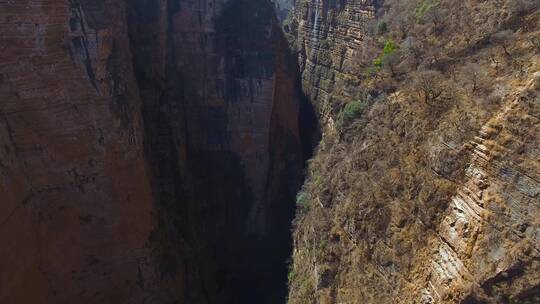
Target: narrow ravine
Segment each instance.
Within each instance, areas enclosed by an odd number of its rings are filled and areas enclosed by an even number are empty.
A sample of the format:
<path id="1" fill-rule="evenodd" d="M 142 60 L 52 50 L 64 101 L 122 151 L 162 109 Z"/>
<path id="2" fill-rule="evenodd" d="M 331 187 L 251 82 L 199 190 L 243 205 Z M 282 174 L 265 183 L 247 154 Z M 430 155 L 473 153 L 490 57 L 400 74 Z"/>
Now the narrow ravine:
<path id="1" fill-rule="evenodd" d="M 0 257 L 0 303 L 12 304 L 339 304 L 393 304 L 540 303 L 540 40 L 540 2 L 533 0 L 13 0 L 0 2 Z"/>
<path id="2" fill-rule="evenodd" d="M 0 19 L 5 21 L 0 30 L 0 200 L 0 238 L 5 246 L 0 246 L 0 303 L 29 303 L 254 304 L 286 303 L 288 262 L 292 248 L 291 223 L 295 215 L 296 195 L 303 182 L 305 163 L 311 154 L 318 129 L 311 104 L 301 93 L 299 67 L 285 38 L 271 0 L 24 0 L 1 3 Z"/>
<path id="3" fill-rule="evenodd" d="M 145 150 L 152 176 L 153 191 L 160 220 L 152 243 L 164 277 L 184 277 L 186 303 L 284 303 L 287 292 L 287 263 L 292 251 L 291 225 L 295 212 L 295 197 L 302 183 L 304 165 L 312 150 L 317 128 L 317 121 L 310 103 L 301 93 L 298 66 L 289 49 L 270 0 L 235 0 L 214 2 L 214 6 L 170 2 L 154 3 L 140 0 L 130 11 L 130 29 L 135 71 L 143 99 L 143 114 L 145 129 Z"/>

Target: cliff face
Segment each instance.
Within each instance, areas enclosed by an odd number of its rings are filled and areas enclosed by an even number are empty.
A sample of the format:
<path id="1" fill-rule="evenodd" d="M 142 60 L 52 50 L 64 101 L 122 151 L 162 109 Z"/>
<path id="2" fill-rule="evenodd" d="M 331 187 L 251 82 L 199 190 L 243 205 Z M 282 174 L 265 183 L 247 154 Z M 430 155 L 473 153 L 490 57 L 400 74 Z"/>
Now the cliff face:
<path id="1" fill-rule="evenodd" d="M 299 208 L 294 227 L 294 252 L 289 278 L 289 303 L 535 303 L 539 301 L 539 221 L 540 190 L 538 97 L 540 60 L 538 53 L 538 5 L 531 1 L 504 1 L 495 6 L 492 2 L 460 1 L 337 1 L 297 1 L 292 18 L 284 26 L 298 51 L 305 94 L 312 97 L 324 126 L 324 134 L 318 150 L 310 163 L 308 179 L 298 197 Z"/>
<path id="2" fill-rule="evenodd" d="M 539 303 L 540 221 L 540 107 L 539 9 L 537 1 L 325 0 L 296 1 L 275 0 L 282 9 L 277 18 L 270 0 L 129 0 L 19 0 L 0 3 L 0 241 L 0 303 L 278 303 L 286 300 L 286 262 L 294 245 L 289 275 L 289 303 Z M 308 158 L 317 126 L 305 94 L 311 100 L 324 131 L 317 153 L 310 162 L 307 181 L 292 203 L 302 180 L 303 161 Z M 278 18 L 298 56 L 291 57 Z M 297 205 L 292 241 L 289 228 Z M 285 9 L 293 4 L 292 13 L 286 18 Z"/>
<path id="3" fill-rule="evenodd" d="M 138 78 L 142 91 L 150 160 L 158 178 L 155 187 L 162 216 L 160 232 L 166 239 L 177 239 L 170 247 L 161 248 L 163 256 L 169 258 L 179 271 L 186 269 L 188 277 L 188 302 L 224 302 L 277 301 L 284 298 L 286 270 L 284 263 L 290 252 L 290 222 L 294 214 L 294 196 L 300 184 L 300 175 L 303 160 L 299 126 L 300 93 L 296 65 L 290 56 L 270 1 L 226 1 L 154 3 L 139 0 L 138 8 L 131 17 L 133 26 L 133 46 Z M 144 36 L 137 35 L 148 27 L 153 29 Z M 185 242 L 189 250 L 177 246 Z M 185 201 L 181 206 L 176 201 Z"/>
<path id="4" fill-rule="evenodd" d="M 1 253 L 3 257 L 0 263 L 0 303 L 71 303 L 75 300 L 87 303 L 144 301 L 151 293 L 140 287 L 140 278 L 143 274 L 149 287 L 158 280 L 153 267 L 150 249 L 146 244 L 155 221 L 152 215 L 154 211 L 144 158 L 138 91 L 133 72 L 123 3 L 60 1 L 18 1 L 1 3 L 1 10 L 0 111 L 2 118 L 0 163 Z"/>
<path id="5" fill-rule="evenodd" d="M 334 105 L 359 95 L 360 91 L 355 82 L 360 73 L 357 63 L 360 58 L 364 59 L 369 58 L 366 37 L 368 33 L 369 24 L 374 18 L 377 1 L 327 1 L 319 0 L 317 1 L 297 1 L 289 20 L 285 21 L 284 26 L 289 39 L 298 53 L 298 60 L 301 71 L 303 88 L 305 93 L 316 106 L 318 113 L 327 119 Z"/>
<path id="6" fill-rule="evenodd" d="M 290 222 L 294 214 L 294 196 L 300 184 L 303 161 L 299 111 L 301 102 L 296 62 L 290 57 L 270 1 L 117 1 L 10 1 L 1 4 L 0 111 L 2 118 L 0 164 L 1 230 L 0 303 L 17 303 L 254 303 L 282 301 L 285 295 L 286 260 L 290 253 Z"/>

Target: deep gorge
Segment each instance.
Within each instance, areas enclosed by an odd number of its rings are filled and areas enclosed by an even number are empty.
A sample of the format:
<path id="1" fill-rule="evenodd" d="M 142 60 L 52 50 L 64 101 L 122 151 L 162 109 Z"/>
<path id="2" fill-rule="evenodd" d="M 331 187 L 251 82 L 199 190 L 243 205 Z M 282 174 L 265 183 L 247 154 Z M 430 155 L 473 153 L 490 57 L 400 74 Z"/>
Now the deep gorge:
<path id="1" fill-rule="evenodd" d="M 533 0 L 14 0 L 0 1 L 0 304 L 19 304 L 125 304 L 540 304 L 540 2 Z"/>
<path id="2" fill-rule="evenodd" d="M 13 100 L 12 111 L 7 104 L 1 109 L 8 132 L 6 150 L 13 160 L 2 164 L 4 181 L 20 184 L 22 188 L 2 188 L 13 206 L 10 216 L 3 219 L 3 233 L 19 228 L 40 241 L 29 239 L 27 258 L 11 266 L 3 279 L 0 302 L 27 303 L 33 298 L 56 303 L 71 303 L 76 295 L 84 303 L 119 301 L 126 303 L 284 303 L 286 298 L 288 263 L 292 248 L 291 223 L 295 213 L 295 196 L 303 181 L 305 163 L 312 153 L 318 132 L 317 122 L 312 106 L 301 90 L 298 65 L 283 34 L 272 3 L 268 0 L 192 1 L 168 0 L 100 1 L 74 0 L 4 3 L 1 15 L 15 25 L 31 19 L 29 26 L 44 29 L 41 44 L 27 50 L 24 45 L 35 38 L 30 27 L 28 36 L 14 36 L 10 49 L 18 53 L 2 72 L 9 84 L 2 86 L 4 96 Z M 27 71 L 8 70 L 19 60 L 29 60 L 28 68 L 36 70 L 52 69 L 52 74 L 37 73 L 36 85 L 46 82 L 57 92 L 42 110 L 26 109 L 24 93 L 30 81 L 14 82 Z M 24 146 L 18 134 L 34 132 L 46 128 L 49 137 L 58 139 L 58 144 L 42 139 Z M 50 170 L 58 171 L 56 183 L 51 176 L 36 183 L 37 174 Z M 28 263 L 38 263 L 38 273 L 26 273 L 19 268 Z M 30 280 L 36 280 L 33 296 L 23 292 Z M 5 255 L 16 258 L 19 247 L 2 249 Z M 13 120 L 31 118 L 35 121 L 30 125 L 17 125 Z M 80 107 L 93 107 L 93 113 L 80 114 Z M 59 239 L 54 235 L 66 229 L 72 232 Z M 42 243 L 48 243 L 48 249 L 30 249 Z M 103 168 L 119 166 L 106 175 Z M 70 148 L 73 154 L 57 158 Z"/>
<path id="3" fill-rule="evenodd" d="M 286 294 L 287 261 L 291 253 L 290 225 L 295 213 L 295 197 L 303 178 L 303 167 L 313 148 L 313 140 L 317 133 L 317 122 L 310 104 L 301 91 L 298 68 L 275 16 L 274 8 L 269 1 L 239 1 L 182 4 L 138 2 L 130 21 L 135 73 L 141 90 L 145 131 L 145 150 L 154 175 L 152 182 L 160 219 L 155 246 L 162 246 L 161 241 L 171 245 L 159 253 L 158 259 L 172 275 L 186 276 L 185 295 L 187 303 L 284 303 Z M 161 55 L 160 62 L 152 61 Z"/>

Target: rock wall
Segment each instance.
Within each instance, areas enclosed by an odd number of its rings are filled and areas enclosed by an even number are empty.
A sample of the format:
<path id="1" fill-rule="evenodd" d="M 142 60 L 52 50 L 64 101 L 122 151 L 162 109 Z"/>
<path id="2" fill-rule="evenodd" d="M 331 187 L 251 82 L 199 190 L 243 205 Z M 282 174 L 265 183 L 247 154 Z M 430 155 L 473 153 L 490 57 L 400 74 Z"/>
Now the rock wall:
<path id="1" fill-rule="evenodd" d="M 270 1 L 217 0 L 201 1 L 168 0 L 102 1 L 41 0 L 0 3 L 1 36 L 0 77 L 1 152 L 0 157 L 1 236 L 3 260 L 0 264 L 0 303 L 254 303 L 283 301 L 286 294 L 286 261 L 290 253 L 290 222 L 294 214 L 294 197 L 302 179 L 303 155 L 300 110 L 302 106 L 296 61 L 290 55 Z"/>
<path id="2" fill-rule="evenodd" d="M 540 264 L 538 260 L 540 253 L 539 223 L 536 215 L 540 212 L 538 202 L 540 187 L 537 164 L 533 164 L 539 142 L 538 99 L 531 99 L 527 92 L 519 93 L 507 100 L 504 105 L 480 130 L 471 142 L 471 156 L 463 183 L 457 188 L 439 225 L 436 236 L 429 240 L 425 255 L 429 257 L 419 268 L 428 276 L 418 280 L 425 287 L 419 291 L 420 283 L 413 288 L 415 296 L 428 303 L 461 300 L 464 304 L 486 301 L 507 301 L 511 298 L 514 303 L 530 303 L 540 300 L 538 288 Z M 538 75 L 522 89 L 531 89 L 539 79 Z M 508 143 L 510 137 L 513 143 Z"/>
<path id="3" fill-rule="evenodd" d="M 0 3 L 1 34 L 0 77 L 1 148 L 0 157 L 0 232 L 2 261 L 0 265 L 0 303 L 69 303 L 144 302 L 153 297 L 155 286 L 160 280 L 154 268 L 151 250 L 147 242 L 155 221 L 148 174 L 144 156 L 139 92 L 133 72 L 124 3 L 115 1 L 13 1 Z"/>
<path id="4" fill-rule="evenodd" d="M 315 105 L 319 113 L 323 118 L 323 122 L 330 118 L 330 114 L 337 104 L 353 97 L 359 93 L 358 83 L 359 73 L 357 63 L 360 58 L 368 58 L 367 47 L 365 39 L 368 33 L 368 26 L 375 16 L 375 11 L 381 1 L 364 0 L 360 1 L 330 1 L 319 0 L 315 1 L 297 1 L 292 11 L 290 20 L 284 23 L 285 30 L 297 53 L 302 76 L 303 89 L 305 93 Z"/>

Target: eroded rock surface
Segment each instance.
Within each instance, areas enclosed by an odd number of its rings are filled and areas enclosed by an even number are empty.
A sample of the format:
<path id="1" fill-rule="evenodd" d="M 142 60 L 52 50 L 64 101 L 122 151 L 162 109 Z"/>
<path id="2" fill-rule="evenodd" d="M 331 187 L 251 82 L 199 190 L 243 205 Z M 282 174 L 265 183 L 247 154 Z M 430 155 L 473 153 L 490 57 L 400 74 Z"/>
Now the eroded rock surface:
<path id="1" fill-rule="evenodd" d="M 143 153 L 143 137 L 138 89 L 133 71 L 123 2 L 57 1 L 5 1 L 0 4 L 1 33 L 0 78 L 1 151 L 0 156 L 0 236 L 2 240 L 0 270 L 0 303 L 60 303 L 143 302 L 153 297 L 153 290 L 159 279 L 147 241 L 155 221 L 149 181 Z"/>
<path id="2" fill-rule="evenodd" d="M 333 1 L 316 0 L 312 1 L 297 1 L 291 16 L 291 20 L 285 23 L 285 28 L 297 51 L 302 75 L 302 82 L 304 91 L 316 105 L 320 114 L 328 118 L 333 103 L 337 102 L 334 98 L 351 98 L 359 93 L 359 87 L 355 89 L 351 82 L 360 72 L 356 63 L 359 58 L 367 58 L 369 54 L 364 53 L 365 45 L 364 38 L 368 31 L 369 24 L 374 18 L 377 1 Z"/>

